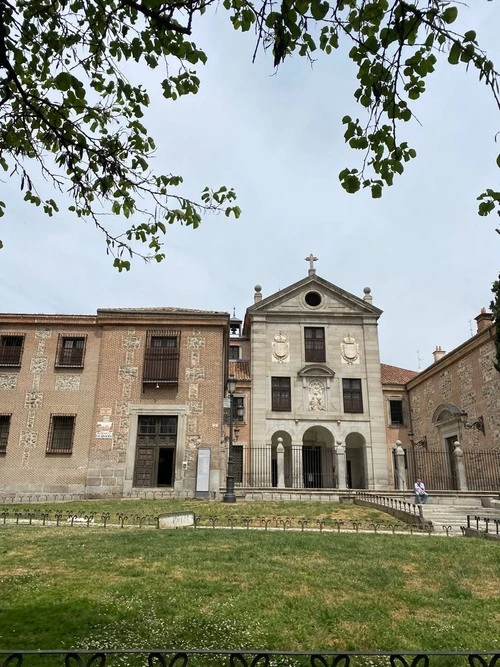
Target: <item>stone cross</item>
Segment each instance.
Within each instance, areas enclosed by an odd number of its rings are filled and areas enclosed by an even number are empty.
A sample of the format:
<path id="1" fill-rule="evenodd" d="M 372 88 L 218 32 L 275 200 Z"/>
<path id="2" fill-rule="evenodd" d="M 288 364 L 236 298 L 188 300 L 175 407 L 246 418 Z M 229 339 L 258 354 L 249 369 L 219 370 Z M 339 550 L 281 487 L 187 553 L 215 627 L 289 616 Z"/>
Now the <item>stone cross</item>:
<path id="1" fill-rule="evenodd" d="M 315 261 L 319 261 L 318 260 L 317 256 L 316 258 L 311 252 L 309 256 L 305 258 L 305 261 L 309 261 L 310 265 L 309 271 L 309 275 L 311 275 L 315 273 L 315 269 L 314 264 Z"/>

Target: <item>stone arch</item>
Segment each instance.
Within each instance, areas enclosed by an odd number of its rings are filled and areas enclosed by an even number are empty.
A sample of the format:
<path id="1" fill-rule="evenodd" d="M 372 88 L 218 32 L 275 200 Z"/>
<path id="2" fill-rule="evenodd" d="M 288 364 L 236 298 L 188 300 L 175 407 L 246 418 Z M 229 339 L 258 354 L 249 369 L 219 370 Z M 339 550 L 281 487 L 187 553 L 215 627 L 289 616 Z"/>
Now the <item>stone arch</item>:
<path id="1" fill-rule="evenodd" d="M 328 428 L 322 425 L 315 424 L 305 428 L 302 435 L 302 480 L 304 488 L 334 488 L 335 484 L 335 475 L 333 445 L 335 441 L 334 436 Z"/>
<path id="2" fill-rule="evenodd" d="M 346 475 L 348 488 L 362 489 L 367 487 L 367 471 L 366 448 L 366 439 L 360 432 L 351 432 L 345 437 L 346 455 Z"/>
<path id="3" fill-rule="evenodd" d="M 436 425 L 448 422 L 455 421 L 460 421 L 460 416 L 461 412 L 460 408 L 453 404 L 442 404 L 437 407 L 433 414 L 432 419 L 432 423 Z"/>

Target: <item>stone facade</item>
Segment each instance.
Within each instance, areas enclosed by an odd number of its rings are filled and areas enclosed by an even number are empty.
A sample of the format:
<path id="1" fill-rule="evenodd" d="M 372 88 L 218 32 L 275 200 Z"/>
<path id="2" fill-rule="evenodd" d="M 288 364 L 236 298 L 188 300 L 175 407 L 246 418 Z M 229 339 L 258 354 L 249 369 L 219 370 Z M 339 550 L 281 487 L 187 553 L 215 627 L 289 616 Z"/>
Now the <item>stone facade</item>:
<path id="1" fill-rule="evenodd" d="M 261 288 L 257 285 L 253 305 L 247 309 L 243 334 L 250 340 L 251 410 L 250 443 L 254 454 L 252 460 L 253 486 L 275 485 L 279 444 L 284 445 L 285 487 L 387 488 L 388 472 L 377 325 L 381 311 L 373 306 L 370 290 L 366 289 L 363 299 L 350 294 L 317 276 L 314 269 L 310 269 L 308 277 L 262 300 Z M 359 390 L 359 407 L 346 404 L 346 383 L 352 382 Z M 284 381 L 287 405 L 273 405 L 276 386 Z M 306 341 L 307 336 L 320 336 L 320 342 Z M 321 353 L 315 358 L 314 348 L 319 345 Z"/>
<path id="2" fill-rule="evenodd" d="M 406 390 L 410 407 L 413 431 L 418 438 L 426 437 L 429 449 L 445 449 L 447 441 L 458 440 L 466 451 L 472 448 L 484 450 L 495 449 L 500 450 L 500 375 L 494 368 L 495 351 L 492 326 L 480 331 L 473 337 L 451 352 L 441 357 L 433 364 L 407 383 Z M 465 428 L 460 417 L 463 412 L 467 413 L 467 422 L 472 423 L 481 416 L 484 423 L 484 433 L 476 428 Z"/>

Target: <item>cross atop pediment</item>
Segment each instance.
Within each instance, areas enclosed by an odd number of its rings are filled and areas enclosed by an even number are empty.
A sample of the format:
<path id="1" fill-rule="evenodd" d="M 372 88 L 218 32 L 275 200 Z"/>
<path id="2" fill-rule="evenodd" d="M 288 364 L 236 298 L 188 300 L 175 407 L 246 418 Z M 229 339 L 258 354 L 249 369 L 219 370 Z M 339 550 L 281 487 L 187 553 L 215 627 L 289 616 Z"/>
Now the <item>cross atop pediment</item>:
<path id="1" fill-rule="evenodd" d="M 305 258 L 305 261 L 308 261 L 310 265 L 309 270 L 309 276 L 315 275 L 316 271 L 314 264 L 315 261 L 319 261 L 318 260 L 317 256 L 316 258 L 311 252 L 309 256 Z"/>

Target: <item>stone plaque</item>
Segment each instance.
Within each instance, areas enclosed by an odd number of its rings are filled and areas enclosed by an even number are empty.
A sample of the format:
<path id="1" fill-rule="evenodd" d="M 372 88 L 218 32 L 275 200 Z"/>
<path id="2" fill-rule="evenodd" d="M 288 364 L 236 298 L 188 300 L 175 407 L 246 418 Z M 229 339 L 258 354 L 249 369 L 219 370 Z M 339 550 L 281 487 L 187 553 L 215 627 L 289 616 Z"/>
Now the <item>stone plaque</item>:
<path id="1" fill-rule="evenodd" d="M 210 461 L 211 453 L 211 449 L 204 447 L 198 449 L 197 473 L 196 480 L 196 498 L 205 498 L 209 496 Z"/>
<path id="2" fill-rule="evenodd" d="M 159 516 L 159 527 L 169 529 L 190 526 L 194 526 L 194 512 L 184 512 L 182 513 L 174 513 L 164 514 Z"/>

